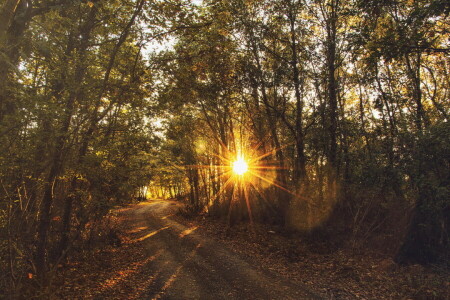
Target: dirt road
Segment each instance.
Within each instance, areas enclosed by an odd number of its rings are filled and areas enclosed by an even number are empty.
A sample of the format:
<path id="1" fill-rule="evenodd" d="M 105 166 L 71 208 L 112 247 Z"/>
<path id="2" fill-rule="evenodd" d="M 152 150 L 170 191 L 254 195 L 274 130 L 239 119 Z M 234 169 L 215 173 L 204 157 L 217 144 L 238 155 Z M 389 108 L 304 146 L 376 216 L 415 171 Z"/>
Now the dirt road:
<path id="1" fill-rule="evenodd" d="M 141 294 L 144 299 L 320 299 L 302 287 L 267 270 L 261 269 L 258 265 L 258 261 L 252 261 L 231 251 L 224 245 L 198 233 L 195 227 L 187 227 L 172 219 L 178 208 L 178 203 L 169 201 L 148 201 L 121 211 L 132 229 L 132 238 L 141 242 L 149 259 L 145 266 L 151 277 L 145 289 L 145 295 Z"/>

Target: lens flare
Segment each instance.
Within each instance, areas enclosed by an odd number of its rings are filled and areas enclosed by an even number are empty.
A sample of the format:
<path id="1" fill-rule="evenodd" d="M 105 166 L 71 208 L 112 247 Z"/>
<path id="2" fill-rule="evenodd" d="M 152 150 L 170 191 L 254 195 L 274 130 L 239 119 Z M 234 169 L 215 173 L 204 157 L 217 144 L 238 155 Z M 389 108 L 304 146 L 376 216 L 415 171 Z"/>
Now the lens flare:
<path id="1" fill-rule="evenodd" d="M 238 175 L 242 175 L 248 171 L 248 165 L 244 158 L 242 157 L 238 157 L 236 161 L 233 162 L 233 172 L 237 174 Z"/>

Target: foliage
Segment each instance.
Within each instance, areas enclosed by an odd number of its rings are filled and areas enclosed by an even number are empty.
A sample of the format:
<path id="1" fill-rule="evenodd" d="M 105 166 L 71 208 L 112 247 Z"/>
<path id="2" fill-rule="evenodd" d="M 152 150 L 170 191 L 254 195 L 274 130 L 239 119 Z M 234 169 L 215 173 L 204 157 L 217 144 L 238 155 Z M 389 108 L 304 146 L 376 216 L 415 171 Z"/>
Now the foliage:
<path id="1" fill-rule="evenodd" d="M 338 237 L 344 241 L 372 240 L 381 235 L 389 237 L 385 242 L 401 263 L 448 261 L 449 133 L 448 127 L 449 101 L 449 5 L 441 0 L 402 1 L 278 0 L 247 1 L 205 0 L 200 4 L 179 0 L 153 1 L 34 1 L 6 0 L 0 3 L 0 212 L 1 284 L 11 296 L 21 292 L 27 275 L 33 277 L 37 287 L 49 286 L 57 264 L 91 239 L 96 227 L 114 206 L 130 202 L 147 192 L 156 197 L 187 199 L 191 212 L 204 212 L 228 219 L 228 225 L 243 220 L 275 223 L 303 232 L 351 232 Z M 239 155 L 250 157 L 261 170 L 243 180 L 229 172 L 231 163 Z"/>

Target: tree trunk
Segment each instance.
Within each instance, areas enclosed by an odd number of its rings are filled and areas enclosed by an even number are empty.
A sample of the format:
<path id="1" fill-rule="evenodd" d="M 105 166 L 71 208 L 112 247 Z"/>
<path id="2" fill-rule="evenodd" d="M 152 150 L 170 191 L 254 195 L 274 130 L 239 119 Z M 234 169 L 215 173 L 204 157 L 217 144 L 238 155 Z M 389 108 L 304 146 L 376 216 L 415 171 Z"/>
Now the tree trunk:
<path id="1" fill-rule="evenodd" d="M 290 22 L 291 48 L 292 56 L 293 80 L 294 85 L 296 102 L 295 135 L 295 141 L 297 156 L 294 165 L 294 181 L 296 185 L 300 183 L 300 187 L 305 187 L 305 182 L 303 181 L 307 178 L 306 169 L 306 159 L 304 151 L 304 135 L 302 122 L 303 120 L 303 102 L 302 95 L 303 83 L 300 77 L 300 73 L 298 65 L 298 57 L 297 42 L 295 30 L 296 15 L 290 7 L 288 15 Z"/>
<path id="2" fill-rule="evenodd" d="M 422 132 L 423 129 L 424 113 L 422 101 L 422 95 L 420 74 L 421 62 L 421 54 L 422 53 L 418 52 L 414 66 L 408 54 L 405 58 L 406 60 L 406 64 L 411 82 L 412 86 L 412 96 L 416 106 L 416 113 L 415 120 L 416 128 L 418 132 Z"/>
<path id="3" fill-rule="evenodd" d="M 286 187 L 287 180 L 285 172 L 284 159 L 284 155 L 278 135 L 277 122 L 276 118 L 272 114 L 272 109 L 267 95 L 265 79 L 264 79 L 262 66 L 260 60 L 257 47 L 255 41 L 251 41 L 252 49 L 258 72 L 257 76 L 260 90 L 261 90 L 262 98 L 265 110 L 266 116 L 268 120 L 268 124 L 272 139 L 275 147 L 276 155 L 277 160 L 279 169 L 277 171 L 277 180 L 282 186 Z M 283 222 L 285 222 L 288 209 L 289 209 L 290 197 L 286 192 L 282 191 L 278 195 L 278 200 L 280 207 L 280 216 Z"/>
<path id="4" fill-rule="evenodd" d="M 328 160 L 328 191 L 332 201 L 336 196 L 336 183 L 338 174 L 337 169 L 337 123 L 338 119 L 337 102 L 337 89 L 338 84 L 336 79 L 337 75 L 336 58 L 337 11 L 338 2 L 333 0 L 331 3 L 331 8 L 330 15 L 326 21 L 327 31 L 326 49 L 327 77 L 328 109 L 329 107 L 328 115 L 329 125 L 328 123 L 329 142 L 329 146 L 327 158 Z"/>
<path id="5" fill-rule="evenodd" d="M 74 81 L 81 84 L 69 90 L 69 101 L 77 102 L 81 95 L 81 85 L 84 80 L 87 69 L 87 65 L 85 63 L 88 45 L 91 35 L 91 33 L 95 25 L 95 17 L 98 11 L 96 6 L 93 6 L 89 13 L 86 22 L 80 27 L 79 34 L 81 38 L 79 45 L 77 48 L 77 53 L 79 53 L 79 57 L 74 74 Z M 57 257 L 62 256 L 68 245 L 71 227 L 71 220 L 73 204 L 75 200 L 75 195 L 77 183 L 77 178 L 75 175 L 71 181 L 70 189 L 69 191 L 70 195 L 65 199 L 62 222 L 62 230 L 58 248 Z M 78 156 L 77 165 L 82 164 L 82 156 Z M 83 148 L 80 151 L 86 152 Z"/>

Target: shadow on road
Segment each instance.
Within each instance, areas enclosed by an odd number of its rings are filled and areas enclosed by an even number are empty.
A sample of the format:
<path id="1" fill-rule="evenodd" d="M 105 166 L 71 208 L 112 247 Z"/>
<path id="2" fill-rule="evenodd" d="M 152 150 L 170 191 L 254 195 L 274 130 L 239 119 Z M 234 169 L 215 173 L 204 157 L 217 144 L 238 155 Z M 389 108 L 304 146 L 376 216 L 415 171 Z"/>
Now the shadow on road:
<path id="1" fill-rule="evenodd" d="M 125 245 L 117 249 L 117 254 L 110 259 L 119 261 L 111 265 L 107 272 L 92 279 L 95 283 L 92 293 L 84 298 L 97 299 L 320 299 L 301 286 L 266 270 L 262 270 L 257 261 L 251 261 L 231 251 L 223 244 L 212 240 L 200 234 L 197 226 L 188 227 L 176 221 L 172 218 L 181 205 L 177 202 L 155 200 L 117 210 L 125 225 Z"/>

